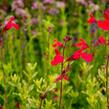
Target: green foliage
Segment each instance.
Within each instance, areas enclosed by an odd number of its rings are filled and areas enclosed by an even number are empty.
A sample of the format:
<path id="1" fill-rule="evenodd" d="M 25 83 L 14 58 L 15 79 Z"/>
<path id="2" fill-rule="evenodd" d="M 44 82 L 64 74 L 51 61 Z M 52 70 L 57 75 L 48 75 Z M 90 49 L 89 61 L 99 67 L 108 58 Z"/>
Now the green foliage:
<path id="1" fill-rule="evenodd" d="M 3 35 L 0 25 L 0 105 L 5 109 L 58 109 L 60 93 L 60 81 L 55 82 L 56 78 L 64 71 L 68 63 L 71 66 L 66 74 L 69 78 L 66 82 L 63 78 L 62 91 L 63 89 L 62 98 L 61 109 L 107 109 L 107 100 L 106 96 L 109 96 L 106 93 L 106 76 L 105 72 L 106 68 L 106 62 L 105 64 L 106 55 L 105 51 L 106 51 L 105 45 L 93 47 L 91 41 L 97 41 L 98 37 L 104 34 L 99 28 L 93 35 L 90 31 L 91 27 L 89 27 L 87 23 L 88 15 L 92 10 L 98 20 L 101 15 L 102 17 L 101 11 L 108 7 L 108 3 L 105 3 L 105 0 L 100 0 L 100 2 L 96 0 L 90 6 L 90 2 L 86 1 L 87 5 L 81 3 L 82 0 L 64 0 L 66 6 L 59 8 L 57 1 L 62 1 L 60 0 L 56 0 L 53 4 L 45 3 L 41 0 L 24 0 L 23 14 L 26 13 L 23 17 L 16 14 L 16 10 L 11 9 L 14 0 L 0 0 L 0 15 L 1 13 L 0 21 L 4 26 L 4 20 L 10 18 L 10 15 L 14 15 L 16 18 L 16 22 L 20 25 L 20 29 L 17 31 L 13 28 L 7 31 Z M 75 50 L 74 46 L 80 37 L 86 40 L 86 41 L 90 47 L 86 52 L 92 52 L 94 57 L 93 61 L 90 63 L 84 62 L 83 59 L 75 60 L 71 62 L 66 62 L 66 59 L 73 54 Z M 62 65 L 52 66 L 51 62 L 55 55 L 54 49 L 52 46 L 54 38 L 56 38 L 60 41 L 64 43 L 63 38 L 69 35 L 73 39 L 67 43 L 65 47 L 65 51 L 64 56 L 65 58 L 64 62 L 65 62 L 63 69 L 61 69 Z M 32 5 L 33 1 L 37 2 L 38 9 L 32 9 Z M 99 10 L 95 11 L 93 5 L 99 6 Z M 37 18 L 37 23 L 32 23 L 33 18 Z M 50 9 L 58 9 L 51 13 L 49 13 Z M 108 32 L 104 35 L 108 40 Z M 1 46 L 1 39 L 3 39 L 3 46 Z M 63 52 L 60 46 L 60 55 Z M 4 9 L 6 5 L 7 9 Z"/>

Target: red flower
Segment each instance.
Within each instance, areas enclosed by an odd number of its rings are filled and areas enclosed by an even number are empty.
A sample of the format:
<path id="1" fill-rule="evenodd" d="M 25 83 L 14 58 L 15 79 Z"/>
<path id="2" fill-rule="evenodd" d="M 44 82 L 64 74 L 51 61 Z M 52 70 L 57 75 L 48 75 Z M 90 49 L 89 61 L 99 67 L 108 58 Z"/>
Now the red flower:
<path id="1" fill-rule="evenodd" d="M 79 42 L 75 45 L 76 47 L 81 49 L 82 50 L 89 48 L 88 47 L 88 46 L 84 39 L 80 38 L 80 42 Z"/>
<path id="2" fill-rule="evenodd" d="M 81 52 L 83 51 L 80 50 L 75 51 L 77 52 L 73 52 L 75 53 L 66 60 L 67 61 L 78 60 L 81 56 Z"/>
<path id="3" fill-rule="evenodd" d="M 51 62 L 52 66 L 56 66 L 58 64 L 62 63 L 64 61 L 64 57 L 60 55 L 60 53 L 58 49 L 55 49 L 55 53 L 56 55 L 52 61 Z"/>
<path id="4" fill-rule="evenodd" d="M 109 21 L 109 8 L 104 11 L 104 15 L 105 19 L 108 19 Z"/>
<path id="5" fill-rule="evenodd" d="M 109 30 L 109 20 L 105 19 L 104 21 L 100 21 L 102 20 L 97 21 L 98 27 L 104 30 Z"/>
<path id="6" fill-rule="evenodd" d="M 88 23 L 91 24 L 96 22 L 96 20 L 94 16 L 92 15 L 94 14 L 90 14 L 90 18 L 88 19 Z"/>
<path id="7" fill-rule="evenodd" d="M 3 32 L 4 32 L 12 28 L 15 28 L 17 31 L 19 29 L 19 25 L 15 23 L 15 19 L 13 15 L 12 17 L 10 17 L 9 21 L 7 21 L 4 28 L 3 27 Z"/>
<path id="8" fill-rule="evenodd" d="M 55 48 L 58 47 L 63 47 L 63 44 L 56 39 L 55 38 L 52 46 Z"/>
<path id="9" fill-rule="evenodd" d="M 81 54 L 81 57 L 87 62 L 91 62 L 93 58 L 92 54 L 88 54 L 84 52 L 84 53 Z"/>
<path id="10" fill-rule="evenodd" d="M 102 36 L 100 36 L 97 42 L 97 45 L 104 44 L 106 43 L 106 39 Z"/>
<path id="11" fill-rule="evenodd" d="M 91 62 L 93 58 L 92 54 L 88 54 L 84 52 L 81 50 L 77 50 L 72 56 L 67 59 L 67 61 L 77 60 L 81 58 L 82 58 L 87 62 Z"/>
<path id="12" fill-rule="evenodd" d="M 61 74 L 56 78 L 55 82 L 57 82 L 63 79 L 67 81 L 70 79 L 66 76 L 66 75 L 62 73 L 63 74 Z"/>

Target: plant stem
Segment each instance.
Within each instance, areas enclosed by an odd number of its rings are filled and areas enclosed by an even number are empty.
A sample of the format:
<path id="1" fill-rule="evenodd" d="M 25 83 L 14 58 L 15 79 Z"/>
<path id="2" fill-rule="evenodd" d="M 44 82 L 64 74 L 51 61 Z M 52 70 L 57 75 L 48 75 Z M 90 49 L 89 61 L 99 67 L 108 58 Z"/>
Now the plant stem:
<path id="1" fill-rule="evenodd" d="M 4 45 L 1 45 L 0 49 L 2 50 L 0 51 L 1 57 L 1 68 L 3 73 L 3 77 L 4 87 L 4 109 L 7 109 L 7 103 L 8 101 L 6 91 L 6 75 L 4 69 L 4 52 L 3 48 L 4 50 Z"/>
<path id="2" fill-rule="evenodd" d="M 42 105 L 43 99 L 41 97 L 40 102 L 40 104 L 39 109 L 42 109 Z"/>
<path id="3" fill-rule="evenodd" d="M 62 78 L 60 84 L 60 96 L 59 101 L 59 105 L 58 109 L 62 108 L 61 107 L 62 101 L 62 96 L 63 92 L 62 88 L 63 90 L 62 84 L 63 86 L 62 82 Z M 64 58 L 64 54 L 66 43 L 64 43 L 63 51 L 62 54 Z M 62 61 L 61 68 L 61 74 L 63 70 L 63 65 L 64 63 Z"/>
<path id="4" fill-rule="evenodd" d="M 107 49 L 107 43 L 105 42 L 106 55 L 106 91 L 107 103 L 107 109 L 109 109 L 109 105 L 108 92 L 108 61 L 109 57 L 107 51 L 108 47 Z M 106 34 L 105 32 L 105 36 L 106 38 Z"/>
<path id="5" fill-rule="evenodd" d="M 48 65 L 47 72 L 49 72 L 49 65 L 50 61 L 49 63 L 50 59 L 50 33 L 48 33 L 48 41 L 47 39 L 48 45 L 48 51 L 47 56 L 48 64 L 47 62 Z"/>
<path id="6" fill-rule="evenodd" d="M 62 91 L 63 93 L 62 87 L 63 89 L 62 85 L 62 81 L 61 79 L 60 88 L 60 94 L 59 105 L 58 109 L 62 108 L 61 107 L 62 97 Z"/>
<path id="7" fill-rule="evenodd" d="M 6 77 L 3 65 L 3 64 L 2 62 L 2 67 L 3 75 L 4 87 L 4 105 L 5 103 L 4 107 L 5 105 L 4 109 L 7 109 L 7 100 L 6 87 Z"/>
<path id="8" fill-rule="evenodd" d="M 108 94 L 108 59 L 109 57 L 107 55 L 106 59 L 107 57 L 106 68 L 106 89 L 107 101 L 107 108 L 109 109 L 109 105 Z"/>

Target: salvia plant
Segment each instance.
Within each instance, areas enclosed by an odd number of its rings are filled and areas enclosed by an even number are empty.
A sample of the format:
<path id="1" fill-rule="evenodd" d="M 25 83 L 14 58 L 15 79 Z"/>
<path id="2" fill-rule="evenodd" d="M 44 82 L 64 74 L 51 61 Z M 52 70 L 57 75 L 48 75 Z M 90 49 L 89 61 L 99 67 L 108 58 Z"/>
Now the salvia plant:
<path id="1" fill-rule="evenodd" d="M 69 25 L 71 25 L 67 23 L 68 18 L 65 12 L 66 0 L 63 2 L 56 2 L 53 0 L 44 0 L 42 5 L 40 1 L 34 1 L 32 5 L 32 10 L 31 14 L 27 13 L 30 11 L 28 9 L 22 10 L 25 8 L 23 2 L 15 0 L 12 5 L 12 9 L 16 14 L 5 18 L 0 25 L 0 109 L 109 109 L 109 46 L 109 40 L 108 36 L 109 26 L 109 8 L 108 8 L 99 14 L 93 11 L 90 13 L 88 18 L 82 18 L 83 16 L 77 21 L 76 20 L 73 22 L 78 22 L 79 33 L 73 34 L 69 32 L 70 30 Z M 32 19 L 32 23 L 31 20 L 33 12 L 38 13 L 38 19 Z M 25 0 L 25 6 L 31 8 L 29 1 Z M 60 24 L 58 24 L 58 20 L 56 16 L 60 11 Z M 86 6 L 89 4 L 86 2 L 77 1 Z M 80 16 L 82 9 L 81 5 L 78 10 Z M 86 30 L 82 27 L 86 23 Z M 33 27 L 37 30 L 32 31 Z M 57 8 L 54 7 L 54 2 Z M 20 12 L 21 16 L 18 16 Z M 75 31 L 78 28 L 74 28 Z M 49 14 L 52 16 L 50 18 Z M 45 19 L 42 18 L 45 16 Z M 89 33 L 87 36 L 87 32 Z M 48 7 L 45 6 L 48 5 Z M 39 23 L 39 25 L 36 24 Z"/>

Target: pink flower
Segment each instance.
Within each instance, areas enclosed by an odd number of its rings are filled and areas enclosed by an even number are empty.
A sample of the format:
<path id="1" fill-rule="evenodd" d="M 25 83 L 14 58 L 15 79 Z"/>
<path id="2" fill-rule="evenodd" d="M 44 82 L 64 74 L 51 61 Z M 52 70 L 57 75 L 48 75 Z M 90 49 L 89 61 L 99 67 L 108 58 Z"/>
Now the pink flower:
<path id="1" fill-rule="evenodd" d="M 44 0 L 43 3 L 48 4 L 53 4 L 54 2 L 54 0 Z"/>
<path id="2" fill-rule="evenodd" d="M 32 9 L 35 10 L 33 9 L 38 9 L 38 3 L 37 2 L 33 2 L 32 5 Z"/>
<path id="3" fill-rule="evenodd" d="M 57 8 L 65 8 L 65 2 L 61 1 L 57 1 L 56 4 Z"/>

